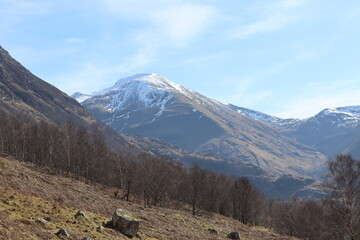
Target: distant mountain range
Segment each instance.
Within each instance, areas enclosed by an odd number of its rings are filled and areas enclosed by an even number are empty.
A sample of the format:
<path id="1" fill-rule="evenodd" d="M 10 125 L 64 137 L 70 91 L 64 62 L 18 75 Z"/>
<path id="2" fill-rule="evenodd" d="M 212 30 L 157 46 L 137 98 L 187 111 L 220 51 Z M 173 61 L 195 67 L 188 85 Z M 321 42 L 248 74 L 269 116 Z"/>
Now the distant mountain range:
<path id="1" fill-rule="evenodd" d="M 238 112 L 244 115 L 260 121 L 266 122 L 275 129 L 287 136 L 290 137 L 303 144 L 311 147 L 329 157 L 332 157 L 337 154 L 342 153 L 349 153 L 359 158 L 360 156 L 359 145 L 360 133 L 360 106 L 350 106 L 334 108 L 328 108 L 323 110 L 314 116 L 304 119 L 283 119 L 249 109 L 233 106 Z"/>
<path id="2" fill-rule="evenodd" d="M 183 86 L 177 84 L 157 74 L 140 74 L 126 78 L 121 79 L 112 87 L 90 94 L 75 93 L 73 97 L 81 101 L 82 105 L 91 112 L 105 124 L 119 132 L 161 139 L 188 151 L 215 155 L 230 161 L 250 164 L 272 175 L 280 176 L 284 174 L 291 174 L 299 176 L 313 176 L 324 164 L 326 157 L 313 149 L 299 143 L 288 137 L 261 121 L 256 121 L 250 117 L 259 116 L 249 110 L 244 114 L 241 109 L 232 105 L 227 105 L 209 98 Z M 268 116 L 273 121 L 277 122 L 275 117 Z M 267 117 L 262 115 L 263 120 Z"/>

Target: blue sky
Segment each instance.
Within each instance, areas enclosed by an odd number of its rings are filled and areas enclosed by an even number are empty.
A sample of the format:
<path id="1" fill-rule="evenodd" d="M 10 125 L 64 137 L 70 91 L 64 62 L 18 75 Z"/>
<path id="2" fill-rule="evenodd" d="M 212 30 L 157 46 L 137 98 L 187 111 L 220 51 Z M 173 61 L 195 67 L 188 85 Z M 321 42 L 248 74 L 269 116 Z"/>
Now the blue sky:
<path id="1" fill-rule="evenodd" d="M 158 73 L 179 84 L 184 85 L 211 98 L 260 111 L 281 117 L 309 117 L 325 108 L 360 104 L 360 0 L 339 1 L 335 0 L 190 0 L 90 0 L 84 1 L 62 0 L 0 0 L 0 44 L 14 57 L 35 74 L 69 94 L 76 91 L 91 92 L 111 86 L 117 79 L 141 72 Z"/>

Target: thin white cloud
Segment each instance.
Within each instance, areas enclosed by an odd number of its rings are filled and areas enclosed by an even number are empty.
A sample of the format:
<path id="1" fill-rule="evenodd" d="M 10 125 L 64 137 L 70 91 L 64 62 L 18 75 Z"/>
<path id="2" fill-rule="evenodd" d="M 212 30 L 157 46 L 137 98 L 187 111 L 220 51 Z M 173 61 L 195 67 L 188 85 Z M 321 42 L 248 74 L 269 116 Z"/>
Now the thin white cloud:
<path id="1" fill-rule="evenodd" d="M 334 37 L 323 44 L 319 47 L 315 48 L 305 47 L 300 47 L 300 49 L 296 52 L 292 58 L 286 61 L 279 63 L 272 67 L 267 71 L 266 71 L 268 75 L 278 74 L 279 73 L 283 71 L 288 67 L 292 65 L 307 61 L 308 60 L 325 56 L 333 49 L 338 42 L 339 39 L 342 39 L 339 37 Z"/>
<path id="2" fill-rule="evenodd" d="M 227 54 L 223 52 L 219 53 L 217 53 L 206 55 L 192 57 L 184 60 L 179 61 L 179 62 L 172 65 L 173 66 L 193 65 L 200 65 L 226 57 Z"/>
<path id="3" fill-rule="evenodd" d="M 232 36 L 232 38 L 244 39 L 256 34 L 262 33 L 269 33 L 279 29 L 284 26 L 289 24 L 295 20 L 297 19 L 293 16 L 289 16 L 281 13 L 278 14 L 270 17 L 264 20 L 250 24 L 250 25 L 245 27 L 241 30 Z"/>
<path id="4" fill-rule="evenodd" d="M 78 48 L 70 46 L 61 47 L 57 48 L 43 48 L 37 49 L 28 47 L 20 46 L 15 46 L 14 48 L 10 47 L 8 49 L 11 54 L 14 58 L 19 60 L 23 64 L 27 67 L 38 64 L 39 63 L 48 61 L 57 58 L 64 56 L 68 56 L 74 54 L 78 52 Z"/>
<path id="5" fill-rule="evenodd" d="M 1 5 L 0 10 L 0 39 L 6 38 L 9 31 L 10 32 L 15 32 L 17 31 L 15 26 L 20 22 L 26 18 L 38 15 L 47 14 L 50 8 L 49 6 L 49 2 L 47 1 L 36 0 L 32 1 L 22 0 L 1 0 L 0 5 Z"/>
<path id="6" fill-rule="evenodd" d="M 250 7 L 247 11 L 254 11 L 254 15 L 258 15 L 260 19 L 248 24 L 244 24 L 239 28 L 233 31 L 230 38 L 239 39 L 243 39 L 259 34 L 263 34 L 273 32 L 286 26 L 287 26 L 300 19 L 299 14 L 294 14 L 293 10 L 303 5 L 307 0 L 283 0 L 281 1 L 275 1 L 268 4 L 262 2 L 258 2 Z"/>
<path id="7" fill-rule="evenodd" d="M 304 118 L 312 116 L 318 113 L 322 110 L 326 108 L 331 108 L 345 106 L 356 105 L 360 105 L 360 90 L 354 89 L 350 86 L 353 86 L 360 81 L 360 80 L 350 80 L 346 81 L 333 82 L 315 83 L 309 83 L 304 93 L 295 99 L 291 101 L 287 101 L 285 105 L 281 106 L 283 110 L 273 114 L 276 116 L 287 118 Z"/>
<path id="8" fill-rule="evenodd" d="M 49 5 L 48 1 L 40 0 L 26 1 L 28 0 L 2 0 L 1 4 L 7 7 L 0 8 L 0 12 L 3 20 L 5 18 L 4 15 L 8 16 L 10 15 L 14 17 L 25 16 L 30 16 L 47 13 L 49 12 Z"/>
<path id="9" fill-rule="evenodd" d="M 69 94 L 71 94 L 78 91 L 88 93 L 108 87 L 116 81 L 121 75 L 128 74 L 143 68 L 154 61 L 153 53 L 149 52 L 147 48 L 142 48 L 134 55 L 124 60 L 119 64 L 109 63 L 105 61 L 98 59 L 95 57 L 87 62 L 80 64 L 76 70 L 76 71 L 66 73 L 47 77 L 47 80 L 53 83 L 63 91 Z"/>
<path id="10" fill-rule="evenodd" d="M 151 17 L 151 18 L 157 26 L 160 34 L 166 37 L 170 40 L 177 44 L 185 44 L 198 34 L 202 32 L 207 26 L 208 22 L 211 17 L 213 13 L 213 9 L 207 6 L 187 5 L 178 5 L 169 7 L 159 12 L 154 12 Z"/>
<path id="11" fill-rule="evenodd" d="M 195 4 L 185 3 L 179 0 L 170 1 L 158 0 L 149 1 L 143 0 L 136 1 L 122 0 L 103 0 L 107 7 L 107 11 L 116 15 L 116 17 L 128 19 L 134 21 L 142 21 L 147 24 L 146 29 L 152 29 L 151 33 L 148 36 L 152 42 L 155 37 L 155 41 L 159 43 L 159 45 L 166 44 L 166 45 L 173 44 L 182 46 L 187 44 L 205 29 L 215 14 L 215 9 L 211 6 Z M 144 29 L 141 34 L 144 34 Z"/>
<path id="12" fill-rule="evenodd" d="M 254 79 L 249 78 L 245 78 L 240 81 L 237 85 L 232 94 L 230 94 L 226 96 L 219 97 L 219 100 L 225 103 L 229 103 L 241 106 L 250 106 L 255 104 L 258 102 L 263 100 L 273 94 L 269 91 L 252 91 L 251 89 L 256 80 Z"/>

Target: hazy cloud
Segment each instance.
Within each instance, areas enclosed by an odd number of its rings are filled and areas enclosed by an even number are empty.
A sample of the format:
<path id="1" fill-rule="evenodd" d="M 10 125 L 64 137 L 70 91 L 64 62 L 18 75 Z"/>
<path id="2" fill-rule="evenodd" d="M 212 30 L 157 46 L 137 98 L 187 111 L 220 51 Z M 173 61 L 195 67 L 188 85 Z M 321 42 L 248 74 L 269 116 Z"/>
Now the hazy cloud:
<path id="1" fill-rule="evenodd" d="M 359 105 L 360 99 L 360 90 L 350 88 L 356 83 L 360 83 L 360 80 L 349 80 L 345 81 L 331 82 L 316 83 L 318 82 L 308 83 L 305 93 L 300 93 L 298 97 L 292 100 L 286 102 L 286 104 L 282 106 L 282 110 L 277 113 L 274 113 L 275 116 L 286 118 L 304 118 L 304 116 L 310 117 L 318 113 L 322 110 L 326 108 L 332 108 L 344 106 Z"/>
<path id="2" fill-rule="evenodd" d="M 272 1 L 271 3 L 257 2 L 252 5 L 248 10 L 255 12 L 253 13 L 259 12 L 257 14 L 259 19 L 251 23 L 245 24 L 236 30 L 232 33 L 231 38 L 244 39 L 252 36 L 252 35 L 268 33 L 275 31 L 288 25 L 300 19 L 299 15 L 290 10 L 292 10 L 304 4 L 308 0 L 284 0 L 280 1 Z"/>
<path id="3" fill-rule="evenodd" d="M 249 78 L 245 78 L 238 82 L 237 86 L 234 88 L 233 93 L 229 94 L 230 95 L 220 97 L 219 100 L 225 103 L 229 103 L 234 104 L 240 106 L 249 106 L 255 104 L 255 103 L 264 99 L 272 95 L 273 94 L 269 91 L 253 91 L 252 88 L 256 80 Z"/>
<path id="4" fill-rule="evenodd" d="M 144 21 L 148 23 L 147 29 L 152 29 L 152 34 L 148 36 L 151 38 L 157 37 L 157 41 L 162 43 L 168 41 L 174 44 L 187 44 L 194 37 L 205 29 L 215 13 L 215 9 L 211 6 L 185 3 L 182 1 L 166 1 L 160 0 L 148 1 L 142 0 L 138 1 L 120 0 L 103 0 L 106 4 L 108 11 L 118 15 L 118 17 L 137 21 Z"/>
<path id="5" fill-rule="evenodd" d="M 81 91 L 87 93 L 108 87 L 116 81 L 121 76 L 125 74 L 129 74 L 142 68 L 149 64 L 154 60 L 151 52 L 149 52 L 146 48 L 142 48 L 134 55 L 125 59 L 119 63 L 110 63 L 95 57 L 82 64 L 79 64 L 75 71 L 48 77 L 48 79 L 65 92 L 71 94 L 77 91 Z"/>

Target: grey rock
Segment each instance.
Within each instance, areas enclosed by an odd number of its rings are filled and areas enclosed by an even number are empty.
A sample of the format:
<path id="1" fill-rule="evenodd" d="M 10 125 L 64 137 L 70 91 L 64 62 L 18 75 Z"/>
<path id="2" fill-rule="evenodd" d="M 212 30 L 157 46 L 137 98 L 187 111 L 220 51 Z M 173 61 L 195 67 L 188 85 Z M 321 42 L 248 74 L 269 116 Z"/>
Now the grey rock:
<path id="1" fill-rule="evenodd" d="M 88 219 L 88 217 L 84 212 L 80 211 L 79 211 L 75 214 L 75 218 L 81 217 L 85 217 L 83 218 Z"/>
<path id="2" fill-rule="evenodd" d="M 92 238 L 90 237 L 86 237 L 82 238 L 82 240 L 92 240 Z"/>
<path id="3" fill-rule="evenodd" d="M 37 220 L 35 221 L 40 222 L 44 224 L 46 224 L 50 221 L 45 220 L 47 219 L 41 218 L 37 218 Z"/>
<path id="4" fill-rule="evenodd" d="M 227 238 L 235 240 L 240 240 L 240 233 L 238 232 L 232 232 L 228 234 L 227 237 Z"/>
<path id="5" fill-rule="evenodd" d="M 137 233 L 139 230 L 139 226 L 140 220 L 134 216 L 133 215 L 132 213 L 126 210 L 122 209 L 116 209 L 113 215 L 112 221 L 114 228 L 118 229 L 120 232 L 130 237 L 134 237 Z"/>
<path id="6" fill-rule="evenodd" d="M 219 235 L 219 234 L 218 230 L 214 229 L 208 229 L 208 231 L 212 234 L 214 234 Z"/>
<path id="7" fill-rule="evenodd" d="M 69 237 L 70 236 L 66 229 L 61 229 L 56 233 L 54 234 L 59 237 L 62 236 Z"/>

